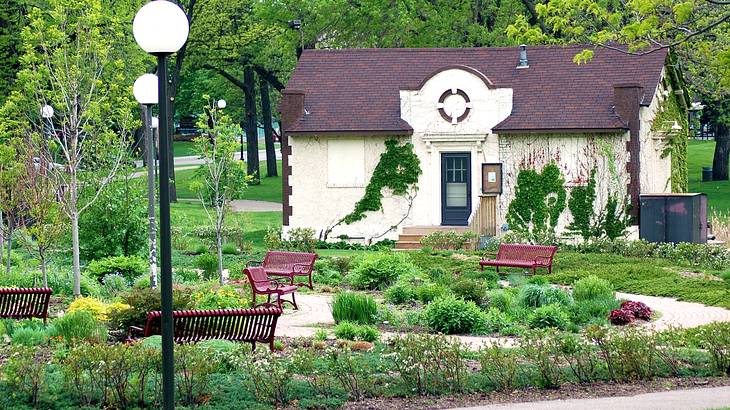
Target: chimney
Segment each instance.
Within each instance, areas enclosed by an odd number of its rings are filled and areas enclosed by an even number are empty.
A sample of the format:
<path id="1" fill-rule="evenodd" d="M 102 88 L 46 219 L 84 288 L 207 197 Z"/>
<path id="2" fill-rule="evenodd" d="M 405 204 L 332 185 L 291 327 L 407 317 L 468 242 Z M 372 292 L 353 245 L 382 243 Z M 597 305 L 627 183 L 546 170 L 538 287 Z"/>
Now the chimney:
<path id="1" fill-rule="evenodd" d="M 516 68 L 520 69 L 521 68 L 529 68 L 529 64 L 527 54 L 527 45 L 523 44 L 519 46 L 519 62 Z"/>
<path id="2" fill-rule="evenodd" d="M 640 179 L 641 175 L 640 148 L 640 106 L 643 95 L 643 87 L 637 83 L 614 84 L 614 111 L 629 128 L 630 137 L 627 143 L 627 150 L 630 154 L 630 158 L 627 164 L 627 170 L 630 177 L 630 181 L 627 187 L 630 198 L 631 208 L 630 215 L 635 218 L 635 223 L 638 223 L 639 211 L 639 197 L 641 193 Z"/>
<path id="3" fill-rule="evenodd" d="M 296 121 L 303 117 L 305 110 L 304 105 L 305 95 L 303 91 L 285 89 L 282 93 L 282 98 L 279 107 L 279 111 L 281 114 L 282 135 L 286 131 L 290 131 Z"/>

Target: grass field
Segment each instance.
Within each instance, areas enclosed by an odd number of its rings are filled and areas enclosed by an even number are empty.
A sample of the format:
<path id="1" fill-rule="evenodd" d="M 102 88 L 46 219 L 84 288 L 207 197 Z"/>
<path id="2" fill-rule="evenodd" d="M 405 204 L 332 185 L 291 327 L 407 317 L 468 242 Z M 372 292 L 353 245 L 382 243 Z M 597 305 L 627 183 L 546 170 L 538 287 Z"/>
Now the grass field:
<path id="1" fill-rule="evenodd" d="M 278 161 L 278 177 L 262 177 L 260 185 L 250 185 L 245 191 L 240 199 L 256 200 L 282 203 L 281 161 Z M 198 199 L 189 186 L 195 170 L 193 169 L 186 170 L 176 171 L 175 175 L 176 179 L 177 196 L 181 199 Z M 263 176 L 266 172 L 266 161 L 260 162 L 260 171 Z"/>
<path id="2" fill-rule="evenodd" d="M 196 156 L 198 155 L 193 142 L 191 141 L 175 141 L 173 144 L 174 157 L 191 156 Z M 280 149 L 280 144 L 275 142 L 275 147 L 278 152 Z M 260 144 L 258 149 L 265 149 L 265 145 Z M 243 143 L 243 150 L 246 150 L 247 144 Z"/>
<path id="3" fill-rule="evenodd" d="M 730 181 L 720 181 L 702 182 L 702 167 L 711 167 L 715 143 L 714 141 L 704 141 L 690 140 L 688 148 L 688 168 L 689 192 L 702 192 L 707 194 L 710 208 L 715 211 L 726 213 L 730 211 Z"/>

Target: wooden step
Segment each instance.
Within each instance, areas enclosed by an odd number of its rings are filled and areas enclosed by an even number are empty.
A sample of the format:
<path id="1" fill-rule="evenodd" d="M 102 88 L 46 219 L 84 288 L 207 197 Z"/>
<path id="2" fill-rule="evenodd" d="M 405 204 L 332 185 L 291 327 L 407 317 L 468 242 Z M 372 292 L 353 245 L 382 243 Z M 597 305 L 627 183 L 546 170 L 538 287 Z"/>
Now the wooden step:
<path id="1" fill-rule="evenodd" d="M 454 231 L 458 233 L 463 233 L 469 231 L 469 227 L 465 226 L 412 226 L 408 227 L 404 227 L 402 233 L 402 234 L 407 235 L 427 235 L 437 231 L 442 231 L 446 232 L 450 231 Z"/>
<path id="2" fill-rule="evenodd" d="M 395 249 L 407 250 L 414 249 L 420 249 L 421 247 L 420 241 L 403 241 L 399 240 L 395 245 Z"/>

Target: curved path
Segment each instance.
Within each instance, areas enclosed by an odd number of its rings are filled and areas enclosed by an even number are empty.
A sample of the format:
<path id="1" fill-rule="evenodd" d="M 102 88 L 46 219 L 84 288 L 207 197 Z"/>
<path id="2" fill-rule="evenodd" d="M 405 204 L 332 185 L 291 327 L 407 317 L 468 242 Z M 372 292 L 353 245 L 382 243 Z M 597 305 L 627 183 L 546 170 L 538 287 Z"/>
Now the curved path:
<path id="1" fill-rule="evenodd" d="M 621 293 L 617 293 L 618 298 L 642 302 L 661 314 L 660 318 L 644 325 L 659 330 L 666 329 L 671 326 L 689 328 L 695 327 L 715 322 L 730 322 L 730 310 L 718 307 L 704 305 L 697 303 L 679 301 L 672 298 L 658 297 Z M 334 325 L 334 320 L 331 314 L 330 307 L 332 296 L 328 294 L 297 294 L 298 311 L 287 309 L 277 324 L 277 335 L 289 337 L 312 337 L 318 327 L 330 327 Z M 506 337 L 457 336 L 466 344 L 474 348 L 479 348 L 486 342 L 495 342 L 508 346 L 512 345 L 515 339 Z M 385 338 L 394 336 L 394 333 L 386 333 Z"/>

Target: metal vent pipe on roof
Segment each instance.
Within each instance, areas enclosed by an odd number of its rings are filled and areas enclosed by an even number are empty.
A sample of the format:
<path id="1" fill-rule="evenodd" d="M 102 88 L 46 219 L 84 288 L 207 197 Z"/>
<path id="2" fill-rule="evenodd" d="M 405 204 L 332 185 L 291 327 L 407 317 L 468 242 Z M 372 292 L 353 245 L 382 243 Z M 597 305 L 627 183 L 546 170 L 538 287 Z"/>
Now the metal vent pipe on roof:
<path id="1" fill-rule="evenodd" d="M 523 44 L 519 46 L 519 62 L 517 67 L 520 68 L 525 68 L 529 67 L 529 64 L 527 54 L 527 45 Z"/>

